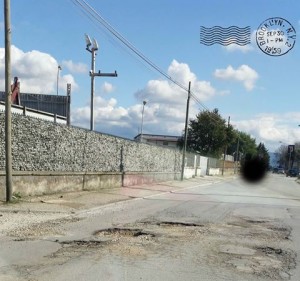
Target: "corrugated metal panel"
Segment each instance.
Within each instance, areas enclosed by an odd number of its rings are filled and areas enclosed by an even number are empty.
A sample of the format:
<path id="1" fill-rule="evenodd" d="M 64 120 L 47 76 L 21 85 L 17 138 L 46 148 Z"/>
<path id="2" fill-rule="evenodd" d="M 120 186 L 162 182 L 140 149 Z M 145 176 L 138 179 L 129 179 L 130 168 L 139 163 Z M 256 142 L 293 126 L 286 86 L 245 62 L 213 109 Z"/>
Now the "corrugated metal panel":
<path id="1" fill-rule="evenodd" d="M 0 101 L 5 101 L 5 92 L 0 92 Z"/>
<path id="2" fill-rule="evenodd" d="M 37 94 L 21 93 L 20 96 L 21 105 L 30 108 L 41 111 L 43 111 L 67 117 L 68 105 L 68 96 L 49 95 Z M 0 92 L 0 99 L 1 101 L 5 101 L 5 92 Z"/>

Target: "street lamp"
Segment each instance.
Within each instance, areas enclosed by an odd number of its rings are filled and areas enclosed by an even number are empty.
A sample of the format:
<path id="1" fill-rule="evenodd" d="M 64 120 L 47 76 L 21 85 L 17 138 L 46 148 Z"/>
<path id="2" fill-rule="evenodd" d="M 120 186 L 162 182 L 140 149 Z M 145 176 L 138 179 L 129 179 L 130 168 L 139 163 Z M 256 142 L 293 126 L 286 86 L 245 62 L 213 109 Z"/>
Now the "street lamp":
<path id="1" fill-rule="evenodd" d="M 86 49 L 86 50 L 92 54 L 91 67 L 91 69 L 89 73 L 91 78 L 91 97 L 90 124 L 90 130 L 93 131 L 94 129 L 94 81 L 94 77 L 97 76 L 102 76 L 117 77 L 117 72 L 111 73 L 101 73 L 99 70 L 98 73 L 95 73 L 95 61 L 96 51 L 97 51 L 99 47 L 97 42 L 93 37 L 92 41 L 89 36 L 85 33 Z"/>
<path id="2" fill-rule="evenodd" d="M 142 116 L 141 131 L 140 142 L 142 142 L 143 130 L 143 122 L 144 112 L 144 108 L 147 102 L 145 101 L 143 101 Z"/>
<path id="3" fill-rule="evenodd" d="M 59 65 L 58 64 L 57 77 L 57 95 L 58 95 L 59 81 L 59 74 L 60 70 L 62 70 L 61 66 Z"/>

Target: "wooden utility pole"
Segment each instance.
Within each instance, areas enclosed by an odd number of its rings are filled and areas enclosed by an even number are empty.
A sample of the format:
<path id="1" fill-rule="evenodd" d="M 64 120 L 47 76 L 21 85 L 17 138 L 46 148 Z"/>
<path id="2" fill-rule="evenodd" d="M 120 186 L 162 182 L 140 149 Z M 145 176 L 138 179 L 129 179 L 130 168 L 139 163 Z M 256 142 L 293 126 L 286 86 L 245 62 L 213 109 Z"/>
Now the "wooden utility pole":
<path id="1" fill-rule="evenodd" d="M 5 135 L 6 169 L 6 202 L 10 202 L 12 199 L 12 154 L 11 143 L 12 143 L 11 136 L 12 132 L 11 125 L 11 94 L 12 96 L 11 87 L 11 37 L 10 14 L 10 0 L 5 0 L 4 3 L 5 32 L 5 90 L 6 94 L 5 113 Z"/>
<path id="2" fill-rule="evenodd" d="M 238 132 L 238 138 L 236 151 L 235 162 L 235 169 L 234 173 L 236 174 L 238 172 L 239 156 L 239 150 L 240 136 Z"/>
<path id="3" fill-rule="evenodd" d="M 182 156 L 182 166 L 181 177 L 181 181 L 182 181 L 184 177 L 185 159 L 186 150 L 187 144 L 188 126 L 189 109 L 190 95 L 191 82 L 189 82 L 188 95 L 186 111 L 185 129 L 184 138 L 184 144 Z"/>
<path id="4" fill-rule="evenodd" d="M 222 172 L 222 176 L 224 175 L 225 165 L 227 150 L 227 132 L 226 134 L 226 142 L 224 152 L 223 163 Z M 230 115 L 228 118 L 228 122 L 227 126 L 229 130 L 230 120 Z"/>

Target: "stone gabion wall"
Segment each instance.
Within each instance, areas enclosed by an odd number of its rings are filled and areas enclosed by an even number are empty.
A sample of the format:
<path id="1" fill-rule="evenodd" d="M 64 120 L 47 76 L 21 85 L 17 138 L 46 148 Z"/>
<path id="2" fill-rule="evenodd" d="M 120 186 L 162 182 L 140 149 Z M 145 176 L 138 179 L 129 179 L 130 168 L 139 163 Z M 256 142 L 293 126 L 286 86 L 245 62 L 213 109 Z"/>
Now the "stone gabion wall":
<path id="1" fill-rule="evenodd" d="M 75 127 L 51 123 L 51 122 L 26 116 L 18 115 L 12 115 L 12 144 L 13 166 L 13 171 L 38 171 L 73 172 L 173 172 L 179 173 L 181 169 L 181 155 L 180 151 L 174 149 L 139 143 L 129 140 L 109 135 L 102 134 Z M 0 170 L 5 170 L 5 117 L 4 113 L 0 113 Z"/>

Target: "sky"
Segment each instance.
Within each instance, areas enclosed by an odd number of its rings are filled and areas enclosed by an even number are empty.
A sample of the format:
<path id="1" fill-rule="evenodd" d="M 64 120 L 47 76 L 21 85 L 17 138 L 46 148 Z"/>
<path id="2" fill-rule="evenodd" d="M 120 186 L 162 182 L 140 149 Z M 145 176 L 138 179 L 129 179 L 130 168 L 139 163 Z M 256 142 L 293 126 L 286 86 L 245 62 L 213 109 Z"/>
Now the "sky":
<path id="1" fill-rule="evenodd" d="M 188 93 L 177 84 L 187 89 L 190 81 L 192 95 L 189 114 L 189 118 L 193 119 L 203 110 L 217 108 L 224 119 L 230 118 L 230 122 L 236 129 L 249 133 L 258 142 L 263 142 L 270 152 L 275 151 L 281 144 L 287 145 L 300 141 L 300 103 L 299 99 L 300 83 L 300 37 L 296 37 L 295 46 L 282 56 L 270 56 L 263 52 L 256 43 L 256 33 L 262 23 L 271 18 L 278 17 L 282 18 L 292 25 L 297 33 L 300 29 L 300 2 L 296 0 L 254 0 L 250 1 L 234 0 L 143 0 L 84 0 L 98 16 L 93 16 L 83 9 L 83 0 L 35 0 L 17 1 L 11 0 L 12 77 L 17 76 L 21 84 L 21 92 L 57 95 L 57 81 L 59 95 L 66 95 L 67 82 L 72 84 L 71 103 L 71 124 L 77 126 L 90 129 L 91 80 L 89 74 L 91 67 L 91 53 L 86 50 L 85 34 L 97 40 L 99 47 L 95 61 L 95 70 L 104 73 L 113 73 L 117 71 L 118 77 L 95 77 L 94 121 L 96 131 L 131 139 L 141 132 L 143 101 L 146 101 L 143 118 L 143 134 L 182 135 L 184 128 Z M 251 26 L 251 43 L 244 46 L 233 44 L 226 46 L 216 44 L 209 46 L 200 43 L 200 26 L 208 27 Z M 0 90 L 5 90 L 4 69 L 4 16 L 0 20 Z M 105 28 L 105 23 L 109 25 L 118 36 L 128 43 L 123 43 L 111 32 Z M 285 41 L 287 35 L 282 36 Z"/>

